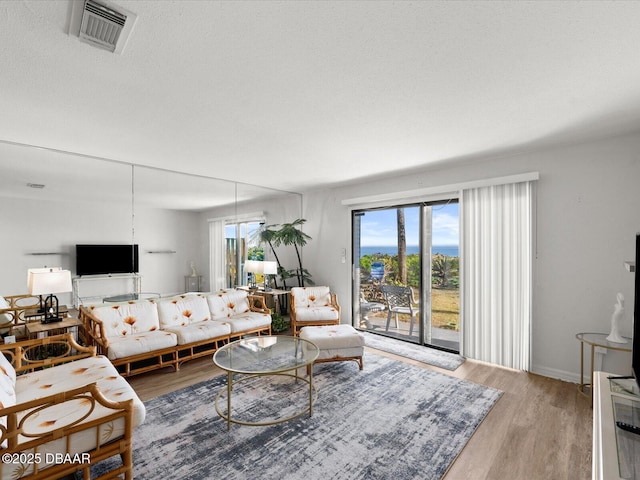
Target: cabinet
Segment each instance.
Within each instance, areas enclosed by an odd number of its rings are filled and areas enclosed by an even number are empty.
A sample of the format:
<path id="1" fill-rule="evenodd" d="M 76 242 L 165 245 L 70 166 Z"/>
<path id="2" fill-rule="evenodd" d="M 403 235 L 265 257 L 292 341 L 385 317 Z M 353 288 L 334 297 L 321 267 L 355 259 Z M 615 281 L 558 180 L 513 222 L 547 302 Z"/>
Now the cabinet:
<path id="1" fill-rule="evenodd" d="M 83 303 L 100 302 L 105 297 L 122 294 L 124 292 L 132 294 L 140 294 L 142 276 L 138 274 L 115 274 L 111 275 L 95 275 L 75 277 L 72 281 L 73 289 L 73 304 L 76 308 Z"/>
<path id="2" fill-rule="evenodd" d="M 200 292 L 202 287 L 202 276 L 197 275 L 195 276 L 185 276 L 185 292 Z"/>
<path id="3" fill-rule="evenodd" d="M 616 426 L 616 420 L 635 425 L 640 425 L 640 396 L 634 379 L 619 379 L 614 375 L 603 372 L 595 372 L 593 390 L 593 435 L 592 458 L 592 480 L 640 479 L 640 435 L 622 430 Z"/>

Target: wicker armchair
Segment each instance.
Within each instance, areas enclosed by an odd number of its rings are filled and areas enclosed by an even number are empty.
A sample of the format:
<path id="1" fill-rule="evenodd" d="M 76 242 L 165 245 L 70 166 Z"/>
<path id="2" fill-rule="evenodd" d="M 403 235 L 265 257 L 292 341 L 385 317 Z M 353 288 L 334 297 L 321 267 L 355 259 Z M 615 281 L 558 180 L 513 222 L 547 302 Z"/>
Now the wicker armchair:
<path id="1" fill-rule="evenodd" d="M 290 318 L 292 333 L 296 337 L 299 333 L 300 328 L 307 326 L 336 325 L 340 324 L 340 307 L 335 294 L 331 293 L 328 286 L 316 286 L 312 287 L 295 287 L 290 290 Z"/>

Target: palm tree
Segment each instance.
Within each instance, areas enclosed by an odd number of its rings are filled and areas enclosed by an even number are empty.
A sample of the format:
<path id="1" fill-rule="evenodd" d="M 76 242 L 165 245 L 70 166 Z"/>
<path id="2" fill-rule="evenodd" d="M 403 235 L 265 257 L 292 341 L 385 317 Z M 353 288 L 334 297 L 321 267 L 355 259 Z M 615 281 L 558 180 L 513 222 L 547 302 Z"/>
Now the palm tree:
<path id="1" fill-rule="evenodd" d="M 297 256 L 299 267 L 295 272 L 295 276 L 297 276 L 299 285 L 303 287 L 305 286 L 305 279 L 308 283 L 312 283 L 311 281 L 309 272 L 303 269 L 299 247 L 303 247 L 311 237 L 301 231 L 298 227 L 302 225 L 306 222 L 306 219 L 298 219 L 290 223 L 283 223 L 273 239 L 274 246 L 283 245 L 293 245 Z"/>
<path id="2" fill-rule="evenodd" d="M 399 280 L 402 285 L 407 285 L 407 273 L 406 250 L 406 236 L 405 221 L 404 208 L 397 208 L 397 222 L 398 256 L 398 272 Z"/>
<path id="3" fill-rule="evenodd" d="M 284 287 L 286 290 L 286 279 L 290 277 L 290 276 L 286 274 L 286 270 L 282 266 L 275 250 L 274 243 L 277 244 L 278 230 L 273 229 L 279 225 L 266 225 L 261 222 L 260 227 L 256 232 L 257 241 L 262 244 L 266 243 L 270 248 L 277 263 L 278 274 L 282 278 Z M 275 288 L 278 288 L 277 282 L 274 278 Z"/>
<path id="4" fill-rule="evenodd" d="M 438 253 L 433 256 L 432 261 L 432 274 L 435 279 L 437 279 L 437 286 L 446 287 L 449 283 L 452 277 L 456 276 L 458 273 L 458 263 L 455 257 L 446 256 Z"/>

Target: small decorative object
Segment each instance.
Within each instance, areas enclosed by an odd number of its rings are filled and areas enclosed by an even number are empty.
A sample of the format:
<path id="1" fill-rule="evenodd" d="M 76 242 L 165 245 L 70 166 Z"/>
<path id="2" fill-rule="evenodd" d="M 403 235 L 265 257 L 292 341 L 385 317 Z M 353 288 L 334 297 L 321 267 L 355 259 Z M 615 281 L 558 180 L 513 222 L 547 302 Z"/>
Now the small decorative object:
<path id="1" fill-rule="evenodd" d="M 619 333 L 620 322 L 624 313 L 624 297 L 622 293 L 618 293 L 616 297 L 617 297 L 617 302 L 614 307 L 614 311 L 611 320 L 611 332 L 607 339 L 608 341 L 616 343 L 628 343 Z"/>
<path id="2" fill-rule="evenodd" d="M 195 262 L 193 261 L 190 262 L 191 273 L 191 277 L 197 277 L 198 275 L 195 266 Z"/>

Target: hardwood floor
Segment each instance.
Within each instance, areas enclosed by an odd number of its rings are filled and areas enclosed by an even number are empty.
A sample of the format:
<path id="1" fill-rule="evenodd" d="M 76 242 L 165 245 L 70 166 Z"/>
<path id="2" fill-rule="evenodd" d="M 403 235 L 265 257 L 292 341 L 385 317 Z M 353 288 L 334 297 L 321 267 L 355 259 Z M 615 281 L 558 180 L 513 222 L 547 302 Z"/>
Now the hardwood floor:
<path id="1" fill-rule="evenodd" d="M 444 370 L 366 347 L 368 351 L 501 390 L 503 395 L 479 427 L 446 475 L 444 480 L 562 480 L 579 480 L 591 478 L 592 411 L 589 399 L 577 392 L 577 385 L 532 374 L 506 369 L 468 360 L 454 372 Z M 224 374 L 213 363 L 209 356 L 185 363 L 177 374 L 166 370 L 131 377 L 129 381 L 143 401 Z"/>

